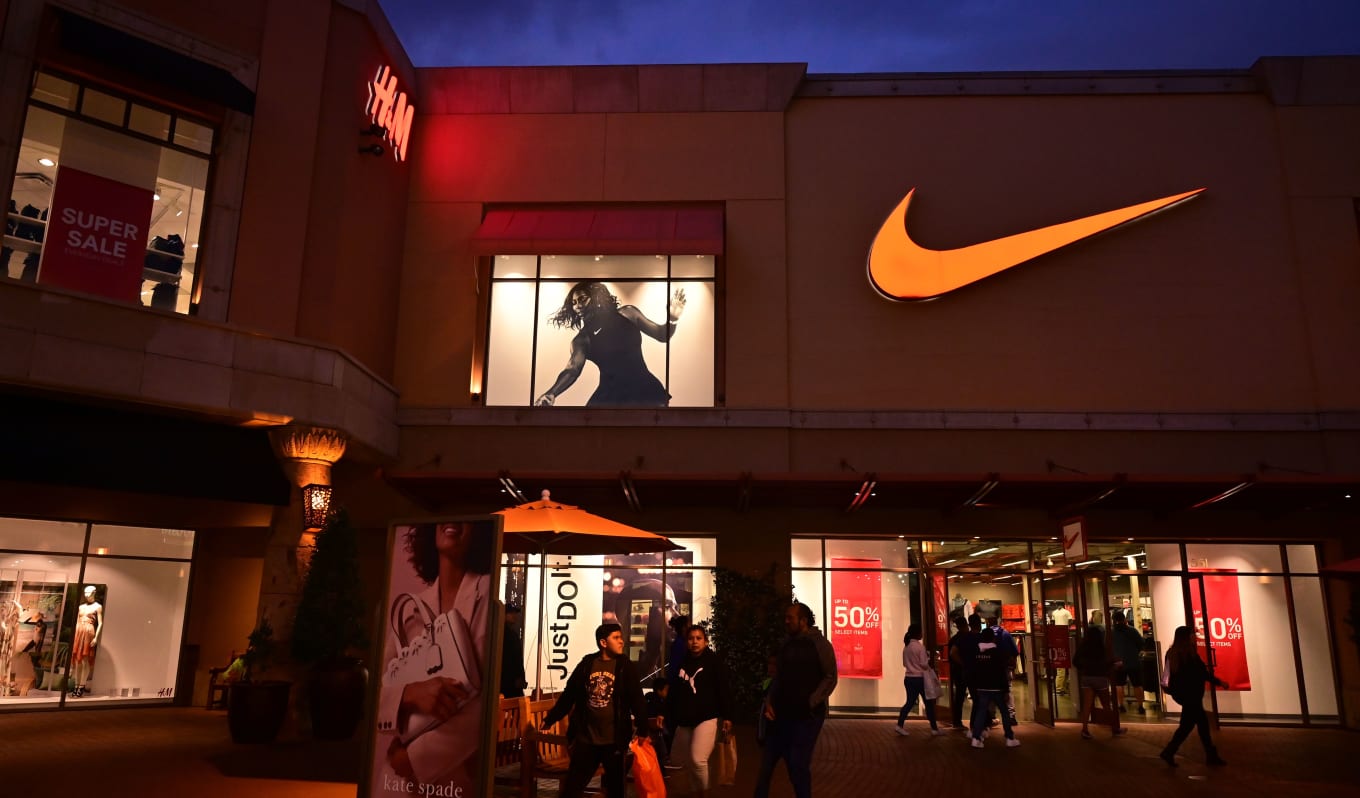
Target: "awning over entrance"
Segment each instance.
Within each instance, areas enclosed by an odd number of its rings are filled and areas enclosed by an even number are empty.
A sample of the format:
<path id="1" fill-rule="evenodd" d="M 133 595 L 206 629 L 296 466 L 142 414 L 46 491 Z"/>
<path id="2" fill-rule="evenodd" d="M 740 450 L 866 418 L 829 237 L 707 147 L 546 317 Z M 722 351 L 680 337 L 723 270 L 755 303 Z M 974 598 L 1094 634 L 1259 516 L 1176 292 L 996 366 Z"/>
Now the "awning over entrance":
<path id="1" fill-rule="evenodd" d="M 560 255 L 723 255 L 724 231 L 723 209 L 719 206 L 649 207 L 573 207 L 554 208 L 497 208 L 489 210 L 472 239 L 474 253 L 485 255 L 555 254 Z"/>

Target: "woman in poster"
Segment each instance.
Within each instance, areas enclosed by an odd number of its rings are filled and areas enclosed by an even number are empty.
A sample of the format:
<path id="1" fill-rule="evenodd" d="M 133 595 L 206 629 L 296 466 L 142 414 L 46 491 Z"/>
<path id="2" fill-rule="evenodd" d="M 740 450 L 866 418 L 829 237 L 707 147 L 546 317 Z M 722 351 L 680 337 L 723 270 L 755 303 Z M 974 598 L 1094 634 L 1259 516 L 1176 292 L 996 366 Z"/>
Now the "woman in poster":
<path id="1" fill-rule="evenodd" d="M 443 523 L 412 526 L 403 534 L 409 563 L 426 588 L 417 595 L 401 594 L 395 598 L 388 614 L 394 628 L 386 646 L 378 719 L 377 755 L 385 760 L 374 784 L 393 794 L 420 794 L 420 786 L 410 787 L 411 781 L 428 786 L 425 795 L 453 795 L 459 786 L 465 796 L 474 794 L 478 783 L 474 756 L 479 748 L 481 714 L 479 701 L 481 668 L 485 660 L 489 614 L 492 602 L 490 573 L 493 566 L 494 534 L 471 523 Z M 431 675 L 428 666 L 437 660 L 442 667 Z M 448 675 L 461 671 L 467 675 L 462 679 Z"/>
<path id="2" fill-rule="evenodd" d="M 547 318 L 553 326 L 579 331 L 572 341 L 569 361 L 552 386 L 535 401 L 537 406 L 549 406 L 579 378 L 587 361 L 594 362 L 599 370 L 599 386 L 587 402 L 586 406 L 625 407 L 666 407 L 671 398 L 662 383 L 648 370 L 642 354 L 641 337 L 643 333 L 658 341 L 666 342 L 673 336 L 686 304 L 684 289 L 676 289 L 669 303 L 667 324 L 662 325 L 650 320 L 634 305 L 621 305 L 602 283 L 590 281 L 575 284 L 561 306 Z"/>

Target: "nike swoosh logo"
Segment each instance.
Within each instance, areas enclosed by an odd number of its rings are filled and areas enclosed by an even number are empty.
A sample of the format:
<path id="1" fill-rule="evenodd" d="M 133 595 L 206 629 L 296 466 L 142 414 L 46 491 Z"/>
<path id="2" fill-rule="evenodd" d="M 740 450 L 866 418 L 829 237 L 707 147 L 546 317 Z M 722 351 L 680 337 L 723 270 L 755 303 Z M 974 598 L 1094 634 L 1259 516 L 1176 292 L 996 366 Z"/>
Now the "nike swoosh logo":
<path id="1" fill-rule="evenodd" d="M 916 189 L 913 188 L 886 219 L 872 243 L 867 264 L 869 280 L 878 292 L 889 299 L 915 301 L 932 299 L 1088 237 L 1104 232 L 1189 200 L 1203 192 L 1202 188 L 1070 221 L 952 250 L 931 250 L 914 243 L 906 227 L 907 213 Z"/>

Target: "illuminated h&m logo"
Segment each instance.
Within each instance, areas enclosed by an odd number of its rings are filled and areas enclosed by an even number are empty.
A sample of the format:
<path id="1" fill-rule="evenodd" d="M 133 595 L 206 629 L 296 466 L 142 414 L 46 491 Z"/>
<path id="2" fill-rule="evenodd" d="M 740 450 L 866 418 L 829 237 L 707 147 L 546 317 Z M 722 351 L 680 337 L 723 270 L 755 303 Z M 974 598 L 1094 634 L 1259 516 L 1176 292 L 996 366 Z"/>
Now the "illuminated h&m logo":
<path id="1" fill-rule="evenodd" d="M 382 130 L 384 140 L 391 145 L 396 160 L 405 161 L 415 107 L 409 103 L 405 92 L 397 91 L 397 78 L 385 64 L 369 84 L 369 98 L 366 111 L 375 127 Z"/>

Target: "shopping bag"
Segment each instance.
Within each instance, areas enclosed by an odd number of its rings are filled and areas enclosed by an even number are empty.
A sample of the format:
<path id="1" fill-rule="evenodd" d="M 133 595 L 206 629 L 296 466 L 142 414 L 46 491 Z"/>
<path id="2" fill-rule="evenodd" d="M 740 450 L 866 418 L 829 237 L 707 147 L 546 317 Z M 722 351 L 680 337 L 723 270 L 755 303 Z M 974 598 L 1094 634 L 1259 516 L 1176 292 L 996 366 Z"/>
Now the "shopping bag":
<path id="1" fill-rule="evenodd" d="M 928 668 L 924 671 L 923 678 L 924 684 L 923 695 L 926 700 L 938 700 L 942 694 L 942 686 L 938 674 L 932 669 Z"/>
<path id="2" fill-rule="evenodd" d="M 634 738 L 630 743 L 630 749 L 634 756 L 632 770 L 635 788 L 638 798 L 666 798 L 666 788 L 662 769 L 650 741 Z"/>
<path id="3" fill-rule="evenodd" d="M 737 762 L 737 753 L 735 735 L 730 733 L 720 733 L 714 751 L 715 762 L 711 770 L 717 784 L 721 786 L 735 785 Z"/>

